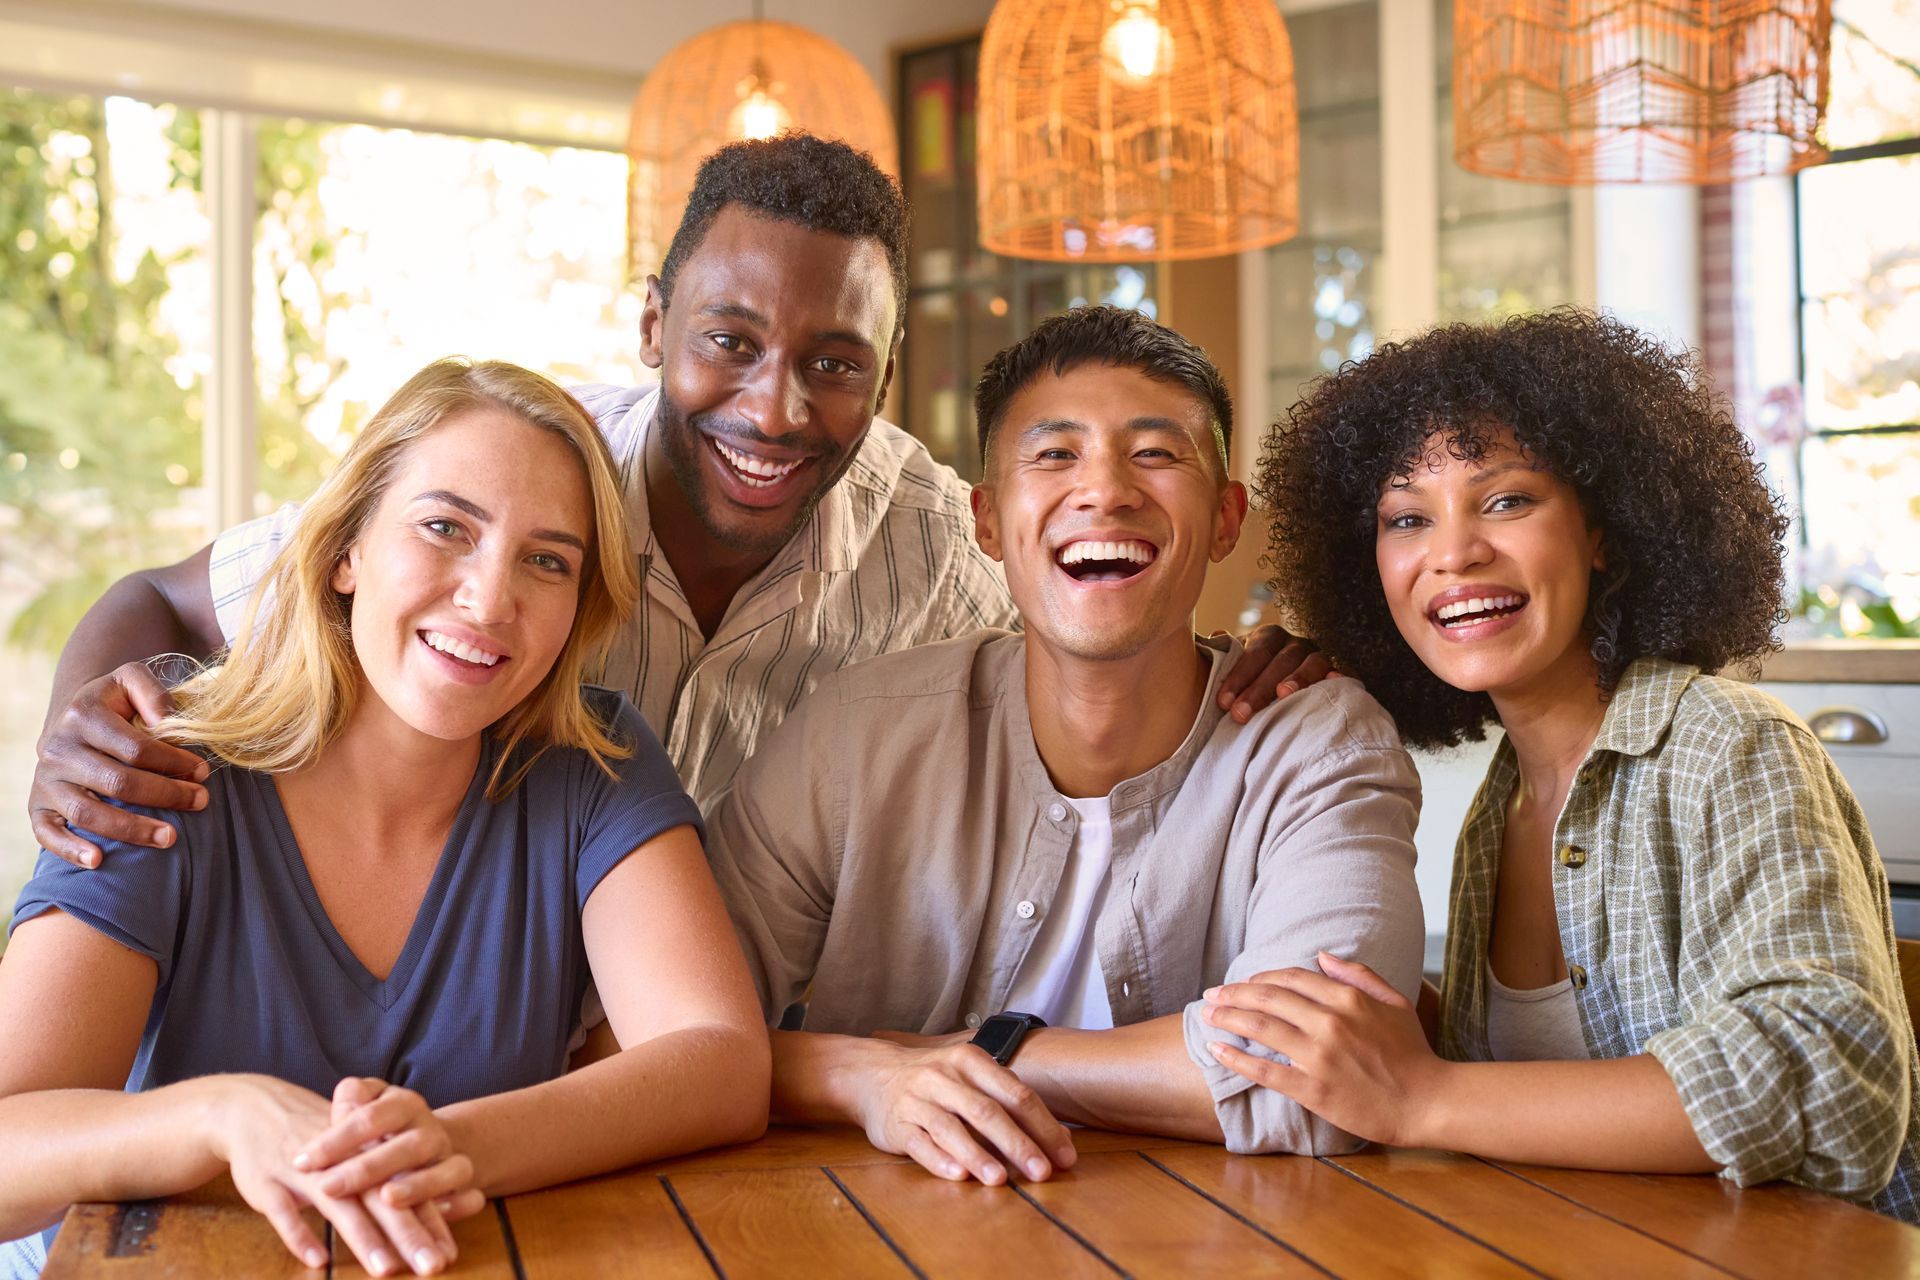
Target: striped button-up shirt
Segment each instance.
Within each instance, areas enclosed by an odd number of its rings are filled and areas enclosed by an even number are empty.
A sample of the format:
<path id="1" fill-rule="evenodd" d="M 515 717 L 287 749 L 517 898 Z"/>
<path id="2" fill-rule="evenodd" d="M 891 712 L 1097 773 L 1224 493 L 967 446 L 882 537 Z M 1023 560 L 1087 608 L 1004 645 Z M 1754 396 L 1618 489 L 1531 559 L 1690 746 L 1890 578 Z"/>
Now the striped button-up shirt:
<path id="1" fill-rule="evenodd" d="M 1754 687 L 1666 661 L 1643 658 L 1625 672 L 1555 826 L 1553 884 L 1558 929 L 1590 1057 L 1613 1058 L 1648 1052 L 1667 1069 L 1705 1151 L 1741 1186 L 1780 1177 L 1862 1202 L 1908 1221 L 1920 1220 L 1916 1048 L 1899 978 L 1886 877 L 1858 803 L 1824 750 L 1794 713 Z M 1442 1052 L 1454 1060 L 1487 1060 L 1487 955 L 1506 811 L 1518 775 L 1512 745 L 1502 741 L 1462 830 L 1454 867 L 1442 1008 Z"/>
<path id="2" fill-rule="evenodd" d="M 589 386 L 572 391 L 596 418 L 620 469 L 643 596 L 593 679 L 628 694 L 660 738 L 688 790 L 705 811 L 727 789 L 743 759 L 819 679 L 852 663 L 891 651 L 990 627 L 1012 626 L 1016 616 L 998 565 L 980 551 L 973 539 L 968 485 L 898 427 L 876 419 L 851 464 L 794 538 L 737 594 L 712 638 L 705 638 L 653 533 L 647 501 L 645 446 L 658 398 L 656 388 Z M 292 506 L 221 534 L 213 549 L 210 575 L 216 614 L 229 639 L 244 615 L 244 604 L 299 512 Z"/>

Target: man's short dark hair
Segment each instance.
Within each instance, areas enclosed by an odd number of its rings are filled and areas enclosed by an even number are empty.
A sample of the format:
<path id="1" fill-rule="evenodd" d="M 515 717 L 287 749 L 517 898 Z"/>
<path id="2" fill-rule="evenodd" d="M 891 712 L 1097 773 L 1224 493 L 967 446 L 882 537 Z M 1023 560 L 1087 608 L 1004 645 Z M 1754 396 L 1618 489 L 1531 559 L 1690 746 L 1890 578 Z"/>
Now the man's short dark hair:
<path id="1" fill-rule="evenodd" d="M 669 247 L 659 277 L 663 304 L 670 304 L 673 287 L 687 260 L 696 252 L 722 208 L 736 204 L 758 216 L 789 222 L 813 231 L 878 241 L 886 253 L 894 287 L 896 306 L 895 336 L 904 325 L 907 288 L 908 212 L 898 183 L 877 166 L 870 155 L 845 143 L 791 131 L 774 138 L 733 142 L 714 151 L 700 165 L 682 218 Z"/>
<path id="2" fill-rule="evenodd" d="M 1029 334 L 992 357 L 975 387 L 974 405 L 982 459 L 986 458 L 992 437 L 1014 396 L 1044 375 L 1063 376 L 1083 364 L 1098 363 L 1133 369 L 1154 380 L 1176 384 L 1189 391 L 1207 407 L 1221 457 L 1222 473 L 1228 475 L 1232 426 L 1232 399 L 1222 375 L 1199 346 L 1137 311 L 1108 306 L 1080 306 L 1042 320 Z"/>

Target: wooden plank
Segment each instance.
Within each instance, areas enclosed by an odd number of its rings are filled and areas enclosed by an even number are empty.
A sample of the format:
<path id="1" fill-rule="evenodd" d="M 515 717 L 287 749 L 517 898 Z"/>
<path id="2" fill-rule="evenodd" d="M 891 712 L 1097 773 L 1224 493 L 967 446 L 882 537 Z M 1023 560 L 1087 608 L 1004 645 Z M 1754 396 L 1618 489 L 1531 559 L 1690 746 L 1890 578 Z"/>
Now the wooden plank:
<path id="1" fill-rule="evenodd" d="M 937 1178 L 913 1164 L 851 1166 L 830 1171 L 895 1245 L 928 1278 L 976 1276 L 1002 1271 L 1051 1277 L 1112 1277 L 1114 1271 L 1016 1191 L 1005 1187 L 988 1187 L 972 1181 L 956 1183 Z"/>
<path id="2" fill-rule="evenodd" d="M 515 1280 L 515 1270 L 495 1201 L 480 1212 L 451 1226 L 458 1253 L 455 1264 L 440 1274 L 460 1277 L 464 1280 Z M 335 1280 L 370 1280 L 371 1274 L 362 1268 L 350 1249 L 336 1232 L 333 1238 L 333 1263 L 331 1275 Z M 414 1274 L 409 1266 L 393 1275 L 405 1276 Z"/>
<path id="3" fill-rule="evenodd" d="M 678 1174 L 798 1168 L 817 1168 L 829 1164 L 836 1165 L 901 1163 L 909 1158 L 874 1149 L 861 1129 L 843 1126 L 815 1128 L 780 1126 L 770 1128 L 762 1139 L 747 1143 L 707 1150 L 635 1166 L 633 1171 L 673 1176 Z"/>
<path id="4" fill-rule="evenodd" d="M 273 1227 L 242 1200 L 229 1177 L 223 1175 L 201 1188 L 164 1200 L 125 1205 L 83 1205 L 70 1211 L 50 1253 L 43 1280 L 82 1276 L 160 1278 L 236 1275 L 267 1277 L 316 1277 L 324 1273 L 306 1268 L 284 1247 Z M 326 1229 L 315 1214 L 307 1214 L 323 1242 Z"/>
<path id="5" fill-rule="evenodd" d="M 1514 1175 L 1653 1235 L 1685 1252 L 1743 1274 L 1821 1275 L 1860 1277 L 1920 1275 L 1920 1229 L 1805 1188 L 1776 1183 L 1741 1189 L 1718 1177 L 1613 1174 L 1513 1164 L 1500 1166 Z"/>
<path id="6" fill-rule="evenodd" d="M 714 1273 L 658 1175 L 622 1173 L 513 1197 L 506 1202 L 507 1217 L 526 1280 L 565 1280 L 586 1275 L 648 1275 L 670 1280 L 712 1280 Z"/>
<path id="7" fill-rule="evenodd" d="M 1725 1273 L 1668 1245 L 1470 1157 L 1430 1151 L 1378 1150 L 1324 1158 L 1354 1173 L 1387 1194 L 1456 1227 L 1520 1263 L 1558 1277 L 1606 1280 L 1623 1275 L 1717 1276 Z"/>
<path id="8" fill-rule="evenodd" d="M 1215 1148 L 1144 1153 L 1150 1159 L 1336 1274 L 1375 1277 L 1419 1277 L 1443 1275 L 1525 1276 L 1531 1273 L 1511 1260 L 1388 1197 L 1330 1164 L 1299 1156 L 1240 1157 Z"/>
<path id="9" fill-rule="evenodd" d="M 1261 1276 L 1319 1276 L 1320 1270 L 1151 1164 L 1139 1153 L 1111 1152 L 1085 1155 L 1073 1168 L 1045 1182 L 1016 1184 L 1016 1190 L 1036 1202 L 1055 1220 L 1122 1271 L 1138 1277 L 1219 1277 L 1230 1280 Z"/>
<path id="10" fill-rule="evenodd" d="M 910 1274 L 900 1259 L 822 1168 L 790 1168 L 675 1174 L 666 1180 L 727 1280 L 790 1277 L 801 1267 L 809 1274 L 839 1276 L 900 1276 Z"/>
<path id="11" fill-rule="evenodd" d="M 693 1172 L 791 1168 L 843 1167 L 908 1163 L 909 1157 L 883 1152 L 873 1147 L 861 1129 L 849 1126 L 806 1127 L 776 1126 L 755 1142 L 713 1149 L 636 1166 L 636 1171 L 670 1175 Z M 1178 1139 L 1091 1129 L 1074 1129 L 1071 1134 L 1080 1153 L 1184 1148 L 1198 1145 Z"/>

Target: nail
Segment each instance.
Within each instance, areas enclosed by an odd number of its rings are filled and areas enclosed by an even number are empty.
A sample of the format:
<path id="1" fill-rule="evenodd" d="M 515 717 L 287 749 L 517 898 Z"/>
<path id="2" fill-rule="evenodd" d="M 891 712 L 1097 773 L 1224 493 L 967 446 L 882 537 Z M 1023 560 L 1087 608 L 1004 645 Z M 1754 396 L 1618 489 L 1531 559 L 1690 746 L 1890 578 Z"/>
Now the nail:
<path id="1" fill-rule="evenodd" d="M 1226 1046 L 1218 1042 L 1207 1042 L 1207 1048 L 1217 1057 L 1225 1057 Z"/>
<path id="2" fill-rule="evenodd" d="M 1045 1179 L 1049 1170 L 1047 1163 L 1043 1159 L 1036 1158 L 1028 1162 L 1026 1169 L 1029 1177 L 1035 1180 Z"/>
<path id="3" fill-rule="evenodd" d="M 293 1165 L 297 1170 L 306 1171 L 311 1167 L 312 1159 L 308 1152 L 303 1150 L 294 1156 Z"/>
<path id="4" fill-rule="evenodd" d="M 384 1275 L 394 1269 L 396 1261 L 392 1255 L 383 1250 L 375 1250 L 371 1256 L 372 1269 L 378 1274 Z"/>
<path id="5" fill-rule="evenodd" d="M 325 1267 L 327 1260 L 327 1256 L 324 1250 L 318 1248 L 308 1249 L 304 1256 L 305 1263 L 311 1269 L 319 1269 Z"/>
<path id="6" fill-rule="evenodd" d="M 1238 718 L 1244 719 L 1248 717 L 1252 714 L 1252 708 L 1250 704 L 1244 701 L 1235 704 L 1233 711 L 1234 715 Z"/>
<path id="7" fill-rule="evenodd" d="M 1072 1164 L 1077 1156 L 1073 1146 L 1063 1146 L 1056 1151 L 1055 1156 L 1056 1163 L 1061 1167 L 1066 1167 Z"/>
<path id="8" fill-rule="evenodd" d="M 423 1246 L 417 1250 L 413 1256 L 414 1267 L 417 1272 L 425 1274 L 435 1270 L 440 1264 L 442 1260 L 439 1254 L 431 1249 Z"/>
<path id="9" fill-rule="evenodd" d="M 1218 999 L 1221 988 L 1220 986 L 1214 986 L 1206 989 L 1202 994 L 1203 998 L 1210 1001 Z"/>
<path id="10" fill-rule="evenodd" d="M 80 855 L 80 862 L 83 867 L 88 869 L 92 869 L 98 866 L 99 860 L 99 855 L 95 853 L 84 853 Z"/>
<path id="11" fill-rule="evenodd" d="M 204 781 L 210 776 L 211 770 L 211 764 L 203 759 L 196 767 L 193 775 L 195 781 Z"/>
<path id="12" fill-rule="evenodd" d="M 209 800 L 209 794 L 203 790 L 197 793 L 193 803 L 192 808 L 197 811 L 205 808 Z"/>

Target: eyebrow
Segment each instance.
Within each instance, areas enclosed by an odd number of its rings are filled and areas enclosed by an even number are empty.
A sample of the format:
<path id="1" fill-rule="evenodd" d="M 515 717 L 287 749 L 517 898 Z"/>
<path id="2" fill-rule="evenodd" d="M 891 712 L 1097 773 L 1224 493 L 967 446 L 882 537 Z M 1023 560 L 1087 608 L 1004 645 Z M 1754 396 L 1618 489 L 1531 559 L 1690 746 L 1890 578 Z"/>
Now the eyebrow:
<path id="1" fill-rule="evenodd" d="M 1192 444 L 1191 436 L 1186 426 L 1177 420 L 1158 415 L 1145 415 L 1129 419 L 1124 428 L 1132 432 L 1146 434 L 1172 434 Z M 1019 432 L 1018 439 L 1023 443 L 1046 436 L 1093 429 L 1088 424 L 1065 418 L 1041 419 Z"/>
<path id="2" fill-rule="evenodd" d="M 1468 481 L 1470 486 L 1480 486 L 1510 471 L 1521 470 L 1532 471 L 1538 469 L 1522 461 L 1510 461 L 1479 472 Z M 1421 486 L 1410 480 L 1403 483 L 1389 483 L 1390 491 L 1418 494 L 1423 492 Z"/>
<path id="3" fill-rule="evenodd" d="M 482 522 L 491 522 L 492 516 L 484 508 L 448 490 L 429 490 L 416 495 L 414 502 L 432 501 L 451 506 Z M 578 536 L 567 531 L 548 529 L 535 529 L 529 534 L 533 540 L 553 542 L 573 547 L 584 553 L 586 549 L 584 541 Z"/>
<path id="4" fill-rule="evenodd" d="M 743 304 L 730 302 L 713 302 L 701 309 L 699 315 L 738 320 L 762 328 L 771 327 L 771 322 L 765 315 Z M 871 354 L 878 351 L 869 338 L 850 330 L 841 329 L 817 330 L 812 336 L 815 342 L 835 342 L 859 347 Z"/>

